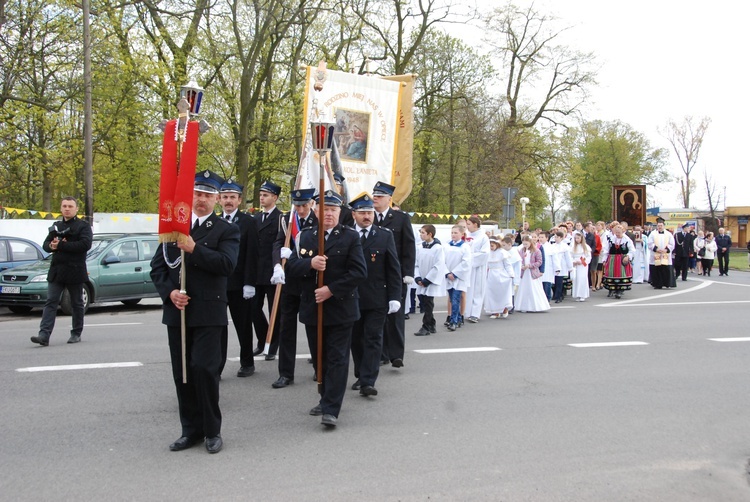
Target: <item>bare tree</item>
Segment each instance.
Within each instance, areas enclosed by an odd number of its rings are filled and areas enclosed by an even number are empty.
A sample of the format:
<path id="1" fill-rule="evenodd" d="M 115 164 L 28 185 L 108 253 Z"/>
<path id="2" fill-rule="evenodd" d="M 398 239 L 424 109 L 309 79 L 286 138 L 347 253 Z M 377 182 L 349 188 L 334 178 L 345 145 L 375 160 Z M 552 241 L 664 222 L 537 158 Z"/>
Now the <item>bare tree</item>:
<path id="1" fill-rule="evenodd" d="M 691 184 L 691 173 L 697 163 L 704 136 L 711 121 L 708 117 L 702 117 L 696 125 L 692 116 L 686 116 L 680 124 L 671 119 L 666 126 L 666 131 L 663 133 L 671 145 L 678 159 L 684 178 L 681 176 L 680 182 L 683 207 L 690 208 L 690 197 L 693 187 Z"/>
<path id="2" fill-rule="evenodd" d="M 509 109 L 506 126 L 532 128 L 542 119 L 557 125 L 562 119 L 575 113 L 586 97 L 588 87 L 595 84 L 594 57 L 591 53 L 580 52 L 558 43 L 557 39 L 566 29 L 554 29 L 554 18 L 542 14 L 532 6 L 523 10 L 509 2 L 505 7 L 496 8 L 486 20 L 487 35 L 486 40 L 504 60 L 506 87 L 505 97 Z"/>
<path id="3" fill-rule="evenodd" d="M 721 204 L 723 198 L 721 193 L 717 188 L 715 183 L 706 168 L 703 172 L 704 176 L 704 183 L 706 196 L 712 221 L 716 222 L 716 212 Z"/>

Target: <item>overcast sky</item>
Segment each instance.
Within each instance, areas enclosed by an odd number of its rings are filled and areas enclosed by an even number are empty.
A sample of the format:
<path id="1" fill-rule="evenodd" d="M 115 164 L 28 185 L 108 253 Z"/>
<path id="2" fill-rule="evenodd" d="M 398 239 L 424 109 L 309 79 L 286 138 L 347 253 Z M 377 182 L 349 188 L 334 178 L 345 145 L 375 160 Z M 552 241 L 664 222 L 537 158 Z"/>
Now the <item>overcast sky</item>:
<path id="1" fill-rule="evenodd" d="M 712 121 L 705 136 L 698 163 L 692 173 L 698 184 L 691 198 L 691 206 L 707 208 L 703 174 L 706 169 L 723 195 L 726 186 L 726 206 L 750 205 L 750 164 L 746 150 L 750 139 L 744 123 L 750 112 L 746 89 L 750 83 L 747 78 L 747 22 L 750 6 L 742 2 L 712 2 L 689 0 L 631 0 L 627 2 L 609 2 L 598 0 L 536 0 L 533 5 L 542 12 L 556 15 L 563 26 L 572 26 L 567 37 L 569 46 L 582 51 L 595 53 L 601 68 L 598 75 L 599 86 L 592 90 L 593 101 L 585 111 L 586 119 L 621 120 L 649 138 L 653 147 L 672 148 L 660 132 L 671 118 L 679 122 L 686 116 L 694 116 L 696 123 L 703 116 L 710 117 Z M 661 207 L 679 207 L 679 187 L 676 183 L 649 193 Z M 667 170 L 675 175 L 681 173 L 677 159 L 672 153 Z M 502 4 L 496 1 L 477 0 L 483 9 Z M 532 1 L 516 0 L 517 6 L 529 6 Z"/>

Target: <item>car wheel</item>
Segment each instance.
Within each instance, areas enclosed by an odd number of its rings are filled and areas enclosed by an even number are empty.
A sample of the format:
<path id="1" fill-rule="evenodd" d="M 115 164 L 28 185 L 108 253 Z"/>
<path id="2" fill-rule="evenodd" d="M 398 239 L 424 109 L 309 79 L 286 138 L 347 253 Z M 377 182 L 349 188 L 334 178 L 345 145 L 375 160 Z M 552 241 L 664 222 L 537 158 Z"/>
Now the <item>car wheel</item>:
<path id="1" fill-rule="evenodd" d="M 65 289 L 60 302 L 60 306 L 63 314 L 68 315 L 72 315 L 72 305 L 69 293 L 67 289 Z M 82 293 L 83 301 L 84 313 L 87 311 L 90 305 L 90 294 L 89 287 L 84 284 Z"/>
<path id="2" fill-rule="evenodd" d="M 139 304 L 141 300 L 140 298 L 138 298 L 134 299 L 122 300 L 122 302 L 125 306 L 132 307 L 133 307 Z"/>
<path id="3" fill-rule="evenodd" d="M 18 314 L 27 314 L 32 310 L 32 306 L 8 306 L 9 310 L 13 313 Z"/>

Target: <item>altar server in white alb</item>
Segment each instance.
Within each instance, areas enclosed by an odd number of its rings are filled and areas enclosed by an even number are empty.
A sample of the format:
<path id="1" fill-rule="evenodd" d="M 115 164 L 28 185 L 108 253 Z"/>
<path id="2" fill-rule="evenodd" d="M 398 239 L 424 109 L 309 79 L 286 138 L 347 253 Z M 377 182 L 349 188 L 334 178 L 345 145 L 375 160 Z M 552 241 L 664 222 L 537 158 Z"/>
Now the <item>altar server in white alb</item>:
<path id="1" fill-rule="evenodd" d="M 471 272 L 471 260 L 472 256 L 470 244 L 463 240 L 463 229 L 458 225 L 454 225 L 451 230 L 451 241 L 448 246 L 444 248 L 447 272 L 445 285 L 450 302 L 450 314 L 448 318 L 447 325 L 449 331 L 455 331 L 459 325 L 460 315 L 460 307 L 462 294 L 466 291 Z"/>
<path id="2" fill-rule="evenodd" d="M 489 240 L 487 236 L 481 229 L 481 220 L 475 216 L 471 216 L 467 221 L 467 228 L 469 232 L 468 240 L 472 247 L 472 272 L 468 289 L 466 295 L 467 321 L 477 323 L 482 310 L 486 287 L 486 276 L 487 262 L 490 250 Z"/>
<path id="3" fill-rule="evenodd" d="M 510 310 L 513 306 L 513 289 L 514 271 L 509 250 L 513 247 L 513 240 L 512 236 L 506 236 L 501 239 L 490 239 L 491 252 L 488 260 L 487 291 L 485 297 L 485 309 L 492 319 L 507 318 Z"/>
<path id="4" fill-rule="evenodd" d="M 633 236 L 634 235 L 633 280 L 633 284 L 640 284 L 649 281 L 649 261 L 648 236 L 643 234 L 642 227 L 639 225 L 635 225 Z"/>
<path id="5" fill-rule="evenodd" d="M 421 329 L 414 334 L 419 337 L 436 333 L 436 324 L 434 316 L 434 298 L 447 296 L 444 282 L 447 271 L 445 263 L 444 250 L 439 240 L 435 238 L 436 229 L 433 225 L 427 224 L 420 229 L 420 236 L 423 242 L 417 256 L 417 262 L 420 275 L 414 279 L 418 286 L 417 292 L 424 312 Z"/>
<path id="6" fill-rule="evenodd" d="M 571 295 L 577 302 L 583 302 L 590 296 L 588 281 L 588 265 L 591 260 L 591 251 L 585 240 L 583 233 L 576 231 L 573 234 L 573 242 L 571 248 L 571 256 L 573 267 L 571 274 L 572 278 L 572 291 Z"/>

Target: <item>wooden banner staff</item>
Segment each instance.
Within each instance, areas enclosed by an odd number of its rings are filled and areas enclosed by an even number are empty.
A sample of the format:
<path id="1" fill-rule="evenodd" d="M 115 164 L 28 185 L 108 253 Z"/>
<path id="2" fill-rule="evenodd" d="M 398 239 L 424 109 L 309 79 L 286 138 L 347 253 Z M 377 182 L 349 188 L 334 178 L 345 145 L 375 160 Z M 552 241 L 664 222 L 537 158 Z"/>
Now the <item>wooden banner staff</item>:
<path id="1" fill-rule="evenodd" d="M 319 189 L 318 228 L 318 256 L 325 256 L 325 232 L 324 221 L 325 199 L 325 162 L 326 154 L 320 151 Z M 324 302 L 317 303 L 317 361 L 316 372 L 318 387 L 318 391 L 322 396 L 323 374 L 323 306 Z M 318 271 L 317 280 L 317 289 L 324 287 L 324 271 Z"/>
<path id="2" fill-rule="evenodd" d="M 177 106 L 179 113 L 178 120 L 176 126 L 178 130 L 177 155 L 177 172 L 179 173 L 181 157 L 185 135 L 188 125 L 190 105 L 184 97 L 178 102 Z M 181 355 L 182 377 L 183 384 L 187 383 L 186 340 L 186 311 L 184 307 L 180 312 L 181 326 Z M 180 250 L 180 294 L 187 295 L 186 286 L 185 255 L 185 250 Z"/>
<path id="3" fill-rule="evenodd" d="M 268 327 L 264 349 L 262 354 L 267 355 L 269 354 L 272 337 L 278 313 L 283 284 L 279 283 L 276 286 L 270 317 L 269 327 Z M 284 247 L 289 248 L 291 240 L 291 224 L 284 227 L 283 218 L 280 220 L 286 234 L 284 243 Z M 289 214 L 290 221 L 295 216 L 294 204 L 293 207 Z M 285 269 L 285 265 L 288 259 L 282 258 L 281 263 L 282 270 Z"/>

